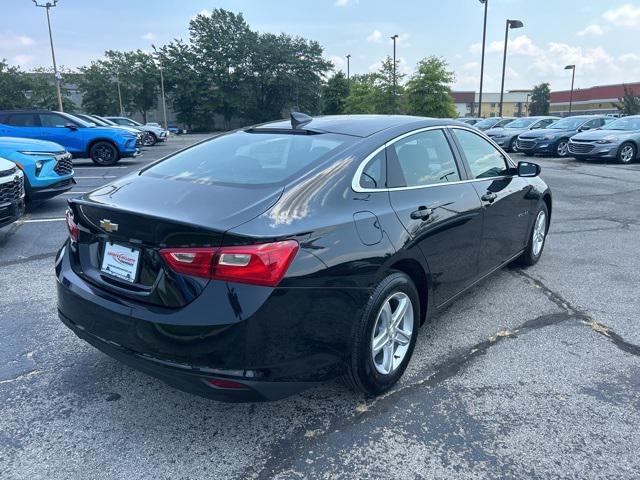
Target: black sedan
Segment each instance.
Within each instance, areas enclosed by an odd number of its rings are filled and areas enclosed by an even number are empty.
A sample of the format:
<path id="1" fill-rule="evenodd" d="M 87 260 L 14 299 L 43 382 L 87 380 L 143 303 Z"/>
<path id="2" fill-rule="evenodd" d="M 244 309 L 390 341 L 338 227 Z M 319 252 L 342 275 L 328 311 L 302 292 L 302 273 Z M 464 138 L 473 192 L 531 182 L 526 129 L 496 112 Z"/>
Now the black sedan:
<path id="1" fill-rule="evenodd" d="M 67 217 L 69 238 L 56 256 L 59 318 L 77 335 L 104 352 L 175 387 L 201 395 L 228 401 L 274 400 L 327 379 L 343 375 L 354 388 L 375 396 L 391 388 L 404 372 L 412 354 L 419 326 L 466 290 L 496 270 L 514 261 L 526 266 L 536 263 L 542 254 L 552 209 L 551 194 L 534 163 L 514 161 L 482 133 L 459 122 L 406 116 L 342 116 L 313 118 L 293 113 L 291 122 L 279 121 L 218 136 L 181 151 L 70 202 Z"/>

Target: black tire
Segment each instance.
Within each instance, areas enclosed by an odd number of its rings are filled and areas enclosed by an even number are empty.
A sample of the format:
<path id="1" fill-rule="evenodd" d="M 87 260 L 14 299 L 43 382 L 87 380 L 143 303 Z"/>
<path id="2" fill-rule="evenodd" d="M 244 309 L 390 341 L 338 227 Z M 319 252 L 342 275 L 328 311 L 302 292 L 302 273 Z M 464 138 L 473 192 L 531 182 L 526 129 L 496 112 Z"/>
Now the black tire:
<path id="1" fill-rule="evenodd" d="M 555 156 L 561 158 L 565 158 L 567 157 L 569 153 L 568 148 L 568 139 L 564 138 L 558 141 L 555 148 Z"/>
<path id="2" fill-rule="evenodd" d="M 370 395 L 379 395 L 390 389 L 401 377 L 412 356 L 420 323 L 420 310 L 419 295 L 413 282 L 407 275 L 401 272 L 393 272 L 381 281 L 369 299 L 363 314 L 354 327 L 353 339 L 350 362 L 345 378 L 345 383 L 350 387 Z M 372 349 L 373 330 L 382 307 L 391 296 L 399 292 L 405 293 L 410 300 L 413 313 L 413 327 L 410 341 L 403 360 L 396 369 L 387 374 L 379 373 L 374 364 Z"/>
<path id="3" fill-rule="evenodd" d="M 156 144 L 157 142 L 157 137 L 151 132 L 146 132 L 145 136 L 143 138 L 143 146 L 152 146 Z"/>
<path id="4" fill-rule="evenodd" d="M 633 162 L 637 157 L 638 151 L 636 145 L 630 142 L 624 142 L 620 147 L 616 156 L 617 162 L 623 164 L 628 164 Z M 626 152 L 631 152 L 630 156 L 627 155 Z"/>
<path id="5" fill-rule="evenodd" d="M 513 153 L 517 153 L 519 152 L 517 146 L 517 137 L 515 137 L 509 142 L 508 151 Z"/>
<path id="6" fill-rule="evenodd" d="M 89 155 L 93 162 L 101 166 L 110 166 L 116 163 L 120 158 L 118 150 L 112 143 L 105 141 L 98 141 L 91 146 Z"/>
<path id="7" fill-rule="evenodd" d="M 516 259 L 514 263 L 526 267 L 535 265 L 539 260 L 543 252 L 549 227 L 549 216 L 548 209 L 545 202 L 542 201 L 536 212 L 534 218 L 528 237 L 528 240 L 526 248 L 522 255 Z M 545 222 L 544 235 L 542 240 L 542 244 L 537 252 L 534 246 L 534 231 L 535 231 L 538 218 L 541 212 L 544 212 Z"/>

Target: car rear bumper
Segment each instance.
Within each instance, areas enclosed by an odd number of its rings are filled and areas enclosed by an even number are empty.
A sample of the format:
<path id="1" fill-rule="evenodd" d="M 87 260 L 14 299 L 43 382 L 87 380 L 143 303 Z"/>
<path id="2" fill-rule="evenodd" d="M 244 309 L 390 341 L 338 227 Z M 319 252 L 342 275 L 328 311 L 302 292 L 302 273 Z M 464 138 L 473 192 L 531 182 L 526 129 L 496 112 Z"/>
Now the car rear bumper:
<path id="1" fill-rule="evenodd" d="M 298 392 L 314 384 L 342 374 L 350 351 L 352 326 L 365 304 L 369 294 L 368 290 L 353 289 L 277 288 L 255 309 L 245 303 L 238 306 L 238 298 L 244 298 L 241 285 L 218 283 L 218 290 L 223 288 L 230 304 L 235 303 L 236 314 L 225 320 L 227 305 L 223 305 L 205 290 L 197 299 L 182 309 L 167 309 L 133 302 L 100 289 L 77 275 L 71 268 L 66 243 L 56 258 L 59 318 L 77 335 L 102 351 L 143 372 L 158 378 L 173 386 L 192 393 L 224 401 L 250 401 L 275 400 Z M 226 379 L 242 384 L 245 388 L 220 388 L 210 384 L 213 379 Z"/>

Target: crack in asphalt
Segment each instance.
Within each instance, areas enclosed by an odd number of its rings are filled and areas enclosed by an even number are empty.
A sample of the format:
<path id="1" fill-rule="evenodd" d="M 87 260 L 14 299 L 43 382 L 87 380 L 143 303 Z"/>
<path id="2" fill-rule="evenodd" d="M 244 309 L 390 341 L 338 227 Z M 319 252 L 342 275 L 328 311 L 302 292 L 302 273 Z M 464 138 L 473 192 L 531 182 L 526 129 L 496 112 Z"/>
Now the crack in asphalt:
<path id="1" fill-rule="evenodd" d="M 415 392 L 425 387 L 434 387 L 455 376 L 468 364 L 478 357 L 487 353 L 490 348 L 506 340 L 520 337 L 531 331 L 572 321 L 588 326 L 597 333 L 607 338 L 618 348 L 633 355 L 640 356 L 640 346 L 628 342 L 609 327 L 596 321 L 583 311 L 539 280 L 520 269 L 510 269 L 513 275 L 527 280 L 561 310 L 560 312 L 542 315 L 526 321 L 512 330 L 501 330 L 484 340 L 461 352 L 456 353 L 435 366 L 431 374 L 424 378 L 374 398 L 365 397 L 365 401 L 356 406 L 352 415 L 347 417 L 335 416 L 313 425 L 304 425 L 289 437 L 281 441 L 271 450 L 279 455 L 272 455 L 258 472 L 244 472 L 258 480 L 269 479 L 289 468 L 293 460 L 302 458 L 304 452 L 312 449 L 312 445 L 331 433 L 337 432 L 369 417 L 376 417 L 391 409 L 396 399 Z"/>
<path id="2" fill-rule="evenodd" d="M 27 257 L 18 258 L 13 260 L 9 260 L 4 262 L 0 262 L 0 268 L 10 266 L 26 263 L 32 261 L 47 259 L 55 256 L 57 252 L 48 252 L 34 255 Z"/>

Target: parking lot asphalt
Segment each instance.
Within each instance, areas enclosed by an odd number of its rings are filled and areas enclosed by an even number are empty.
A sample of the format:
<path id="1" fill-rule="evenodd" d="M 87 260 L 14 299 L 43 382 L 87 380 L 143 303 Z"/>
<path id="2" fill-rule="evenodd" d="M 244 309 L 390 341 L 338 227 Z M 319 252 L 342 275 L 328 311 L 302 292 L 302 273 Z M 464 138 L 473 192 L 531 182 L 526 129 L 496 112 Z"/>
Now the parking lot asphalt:
<path id="1" fill-rule="evenodd" d="M 421 330 L 412 361 L 402 381 L 385 396 L 369 400 L 333 381 L 277 403 L 224 404 L 184 394 L 121 364 L 80 341 L 57 318 L 52 255 L 66 236 L 64 196 L 31 209 L 24 220 L 0 230 L 0 479 L 46 479 L 353 478 L 638 478 L 640 467 L 640 294 L 640 164 L 623 165 L 536 158 L 554 194 L 551 229 L 541 262 L 531 269 L 505 268 L 470 291 Z M 94 188 L 203 137 L 172 137 L 167 144 L 147 149 L 144 155 L 104 169 L 78 160 L 76 193 Z"/>

